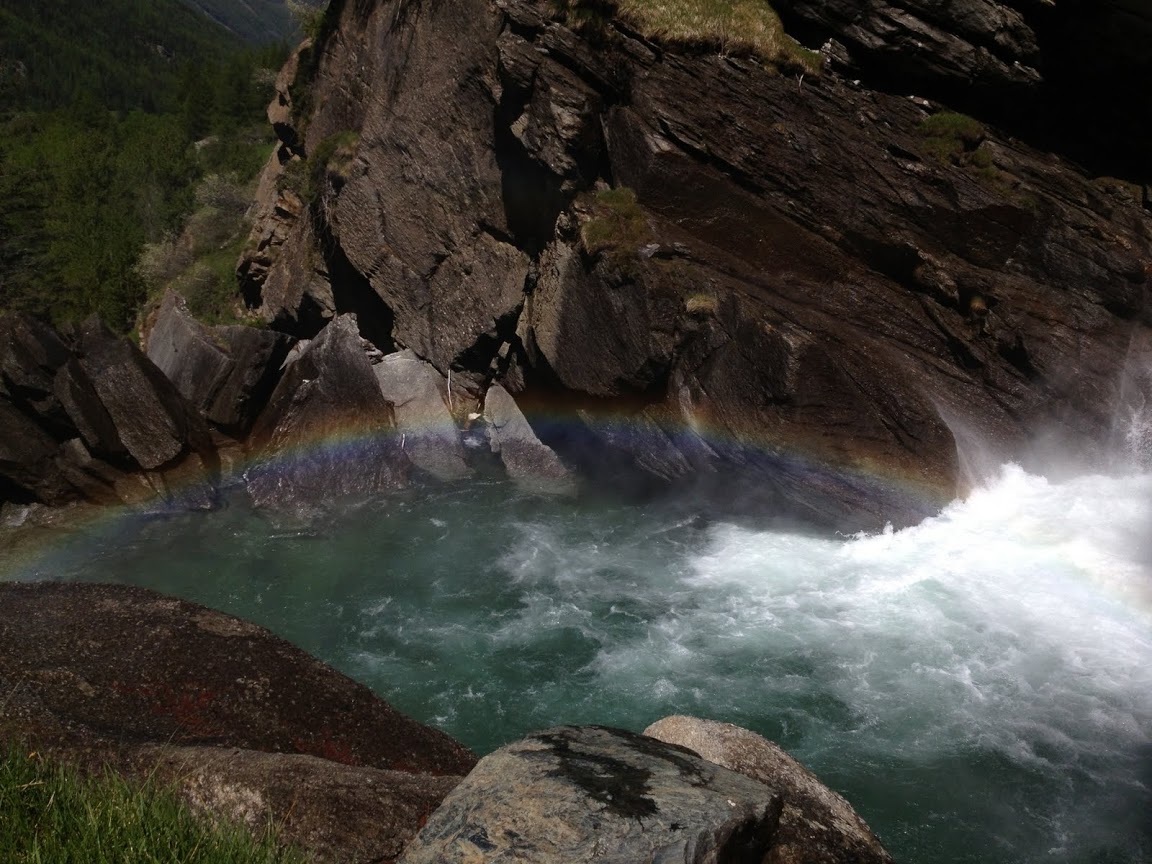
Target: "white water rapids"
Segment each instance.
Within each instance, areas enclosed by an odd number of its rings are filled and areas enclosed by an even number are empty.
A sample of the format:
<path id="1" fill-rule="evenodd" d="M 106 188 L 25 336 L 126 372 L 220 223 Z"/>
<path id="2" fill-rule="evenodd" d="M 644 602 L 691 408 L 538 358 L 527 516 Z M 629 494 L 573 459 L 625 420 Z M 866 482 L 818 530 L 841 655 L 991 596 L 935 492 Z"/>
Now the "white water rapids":
<path id="1" fill-rule="evenodd" d="M 852 801 L 901 862 L 1137 862 L 1152 860 L 1152 476 L 1084 476 L 1055 483 L 1006 465 L 995 478 L 916 527 L 871 536 L 831 537 L 718 521 L 683 504 L 673 510 L 600 502 L 541 503 L 492 484 L 408 493 L 349 511 L 310 531 L 284 530 L 238 506 L 213 514 L 111 526 L 52 552 L 14 577 L 128 581 L 183 596 L 259 621 L 366 683 L 403 710 L 485 752 L 532 729 L 563 722 L 592 722 L 638 729 L 671 712 L 738 722 L 779 741 Z"/>

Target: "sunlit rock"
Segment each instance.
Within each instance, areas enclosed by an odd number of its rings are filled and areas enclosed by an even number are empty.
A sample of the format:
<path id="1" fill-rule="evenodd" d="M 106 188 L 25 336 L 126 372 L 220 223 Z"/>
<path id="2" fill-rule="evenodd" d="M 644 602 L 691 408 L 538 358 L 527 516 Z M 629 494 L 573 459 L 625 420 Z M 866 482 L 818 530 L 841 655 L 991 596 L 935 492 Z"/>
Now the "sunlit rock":
<path id="1" fill-rule="evenodd" d="M 288 336 L 264 329 L 240 326 L 204 326 L 189 313 L 183 299 L 170 289 L 165 295 L 147 341 L 147 355 L 212 424 L 231 434 L 246 434 L 271 392 L 293 340 Z"/>
<path id="2" fill-rule="evenodd" d="M 779 747 L 756 733 L 730 724 L 684 716 L 669 716 L 644 729 L 645 735 L 690 749 L 705 759 L 764 783 L 783 797 L 783 807 L 778 828 L 770 853 L 762 860 L 764 864 L 891 864 L 892 860 L 868 827 L 844 798 L 827 787 L 810 771 Z"/>
<path id="3" fill-rule="evenodd" d="M 373 369 L 384 397 L 392 404 L 397 433 L 401 436 L 401 447 L 414 466 L 437 479 L 446 481 L 464 479 L 472 473 L 465 462 L 463 447 L 456 424 L 441 394 L 446 391 L 446 382 L 432 365 L 421 360 L 410 350 L 388 354 Z"/>
<path id="4" fill-rule="evenodd" d="M 403 864 L 445 864 L 504 860 L 535 864 L 635 864 L 640 861 L 667 864 L 714 864 L 721 861 L 759 861 L 771 846 L 781 807 L 780 797 L 765 785 L 706 761 L 684 749 L 621 730 L 592 726 L 552 728 L 529 736 L 486 756 L 446 799 L 399 861 Z"/>
<path id="5" fill-rule="evenodd" d="M 259 626 L 202 606 L 129 586 L 45 583 L 0 585 L 0 746 L 14 742 L 84 767 L 111 768 L 141 780 L 169 782 L 198 811 L 246 825 L 259 835 L 274 823 L 284 839 L 300 845 L 319 861 L 392 861 L 450 788 L 475 764 L 475 756 L 444 733 L 411 720 L 356 683 Z"/>
<path id="6" fill-rule="evenodd" d="M 541 442 L 510 394 L 500 384 L 494 384 L 487 391 L 484 404 L 484 416 L 488 422 L 488 435 L 493 452 L 498 454 L 509 477 L 525 490 L 549 494 L 573 495 L 576 489 L 575 478 L 559 459 L 555 452 Z"/>

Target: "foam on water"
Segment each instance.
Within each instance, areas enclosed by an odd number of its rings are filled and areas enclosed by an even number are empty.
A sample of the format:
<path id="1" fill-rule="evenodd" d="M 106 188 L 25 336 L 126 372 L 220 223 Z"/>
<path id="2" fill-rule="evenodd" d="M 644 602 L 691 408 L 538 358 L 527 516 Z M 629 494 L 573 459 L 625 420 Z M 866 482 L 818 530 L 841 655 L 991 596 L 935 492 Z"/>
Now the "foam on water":
<path id="1" fill-rule="evenodd" d="M 529 730 L 560 722 L 596 722 L 638 729 L 668 713 L 689 713 L 743 724 L 781 742 L 851 800 L 903 862 L 1134 862 L 1152 860 L 1152 545 L 1152 475 L 1086 476 L 1056 484 L 1009 465 L 983 487 L 916 527 L 869 536 L 833 537 L 710 521 L 708 514 L 599 501 L 541 503 L 492 484 L 399 494 L 308 531 L 285 531 L 242 509 L 151 523 L 81 541 L 17 575 L 127 581 L 189 597 L 259 621 L 373 687 L 402 709 L 486 751 Z"/>

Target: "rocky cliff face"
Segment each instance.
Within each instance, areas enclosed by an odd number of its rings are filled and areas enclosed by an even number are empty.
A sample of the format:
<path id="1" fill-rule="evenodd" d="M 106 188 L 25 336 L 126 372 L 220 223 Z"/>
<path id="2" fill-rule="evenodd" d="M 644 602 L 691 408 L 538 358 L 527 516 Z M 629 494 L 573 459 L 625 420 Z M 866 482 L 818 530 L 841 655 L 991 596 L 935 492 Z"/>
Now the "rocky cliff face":
<path id="1" fill-rule="evenodd" d="M 562 405 L 568 419 L 549 439 L 568 456 L 674 483 L 736 475 L 764 501 L 825 520 L 861 524 L 916 518 L 951 494 L 962 477 L 956 435 L 968 429 L 1001 456 L 1020 456 L 1040 428 L 1070 441 L 1103 445 L 1112 437 L 1119 378 L 1131 346 L 1145 337 L 1152 224 L 1132 186 L 1090 180 L 1070 164 L 928 102 L 873 90 L 830 69 L 818 77 L 785 76 L 752 60 L 665 48 L 610 20 L 577 32 L 544 2 L 470 0 L 333 3 L 328 33 L 283 80 L 276 122 L 284 145 L 272 169 L 284 190 L 267 232 L 283 239 L 266 249 L 250 293 L 268 319 L 305 332 L 335 312 L 356 311 L 365 336 L 413 351 L 478 399 L 498 379 L 524 404 Z M 1043 63 L 1048 42 L 1030 7 L 996 4 L 847 6 L 782 3 L 784 16 L 839 37 L 860 68 L 914 68 L 921 81 L 973 83 L 1025 94 L 1060 74 Z"/>

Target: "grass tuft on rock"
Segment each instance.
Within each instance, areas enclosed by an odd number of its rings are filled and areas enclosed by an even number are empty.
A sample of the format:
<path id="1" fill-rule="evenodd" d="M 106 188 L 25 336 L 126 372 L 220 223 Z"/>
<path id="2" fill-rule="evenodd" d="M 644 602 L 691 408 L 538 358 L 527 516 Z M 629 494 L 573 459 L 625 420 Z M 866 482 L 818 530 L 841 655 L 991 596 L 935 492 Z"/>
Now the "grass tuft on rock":
<path id="1" fill-rule="evenodd" d="M 634 257 L 640 248 L 652 240 L 652 236 L 648 221 L 632 189 L 624 187 L 599 190 L 590 201 L 590 218 L 581 226 L 581 236 L 585 249 L 593 256 L 607 254 L 613 257 Z"/>
<path id="2" fill-rule="evenodd" d="M 258 840 L 239 827 L 226 826 L 210 827 L 194 817 L 170 791 L 133 785 L 113 774 L 91 779 L 33 754 L 0 749 L 0 860 L 8 864 L 95 864 L 100 861 L 121 864 L 158 864 L 175 861 L 184 864 L 305 864 L 307 859 L 295 851 L 280 849 L 271 834 Z"/>
<path id="3" fill-rule="evenodd" d="M 923 140 L 923 146 L 928 154 L 942 161 L 953 160 L 965 153 L 975 151 L 985 139 L 986 133 L 983 125 L 973 118 L 960 113 L 944 111 L 930 116 L 921 121 L 917 130 Z"/>
<path id="4" fill-rule="evenodd" d="M 764 0 L 616 0 L 614 5 L 601 0 L 562 0 L 562 5 L 577 24 L 613 14 L 648 38 L 668 44 L 715 50 L 728 55 L 753 56 L 787 71 L 819 73 L 823 67 L 820 53 L 806 49 L 786 34 L 777 12 Z"/>

